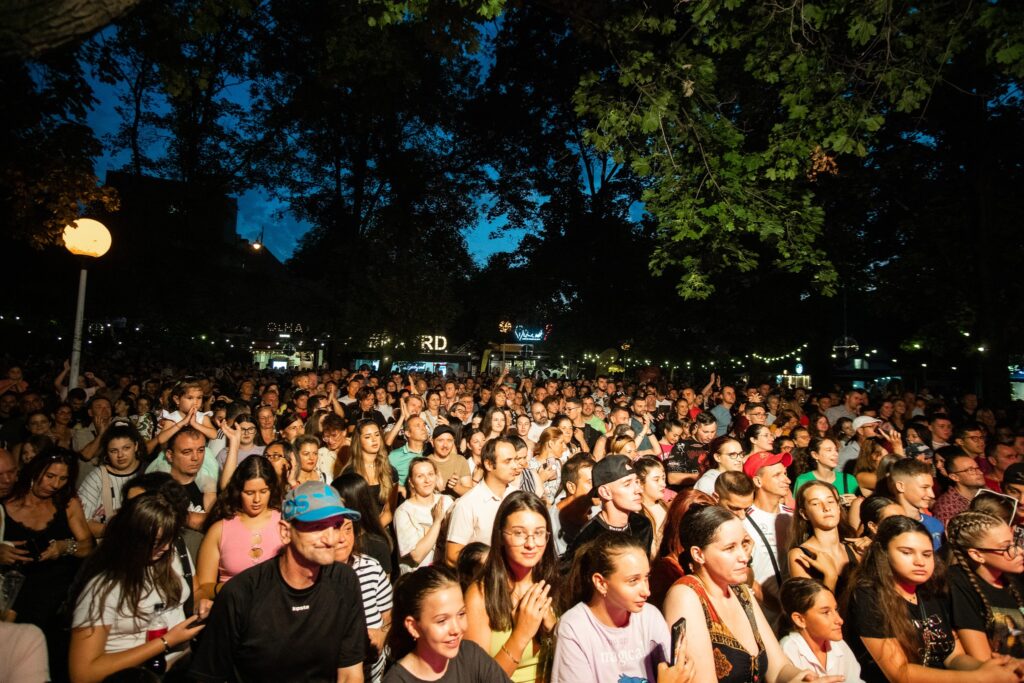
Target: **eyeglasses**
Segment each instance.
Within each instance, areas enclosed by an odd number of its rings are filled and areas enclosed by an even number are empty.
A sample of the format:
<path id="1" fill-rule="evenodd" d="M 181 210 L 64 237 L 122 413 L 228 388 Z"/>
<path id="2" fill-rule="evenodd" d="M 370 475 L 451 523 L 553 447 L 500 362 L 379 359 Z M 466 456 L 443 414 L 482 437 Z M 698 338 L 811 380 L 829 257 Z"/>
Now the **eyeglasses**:
<path id="1" fill-rule="evenodd" d="M 512 547 L 524 546 L 529 538 L 537 545 L 542 545 L 546 543 L 550 535 L 549 530 L 537 530 L 531 533 L 527 533 L 521 529 L 514 529 L 510 531 L 503 531 L 502 533 L 509 538 L 508 545 Z"/>
<path id="2" fill-rule="evenodd" d="M 1012 544 L 1004 548 L 973 548 L 980 552 L 992 553 L 1004 555 L 1008 559 L 1014 559 L 1020 553 L 1021 549 L 1016 539 Z"/>
<path id="3" fill-rule="evenodd" d="M 948 474 L 953 475 L 953 474 L 970 473 L 980 473 L 983 471 L 979 467 L 975 466 L 971 466 L 962 470 L 954 471 L 948 471 Z"/>
<path id="4" fill-rule="evenodd" d="M 256 433 L 256 428 L 254 427 L 250 427 L 252 428 L 241 428 L 241 430 L 240 430 L 242 434 L 252 434 Z"/>
<path id="5" fill-rule="evenodd" d="M 742 460 L 745 456 L 745 454 L 742 450 L 737 452 L 729 452 L 719 453 L 719 455 L 729 458 L 733 460 Z"/>

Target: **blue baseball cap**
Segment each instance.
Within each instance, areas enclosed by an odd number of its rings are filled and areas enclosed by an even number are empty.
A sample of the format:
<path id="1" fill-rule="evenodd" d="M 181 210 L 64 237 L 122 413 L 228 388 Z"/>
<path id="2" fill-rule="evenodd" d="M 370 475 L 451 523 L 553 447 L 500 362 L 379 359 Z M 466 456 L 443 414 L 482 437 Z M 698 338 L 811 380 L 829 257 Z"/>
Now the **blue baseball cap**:
<path id="1" fill-rule="evenodd" d="M 320 482 L 305 482 L 287 493 L 282 508 L 282 518 L 286 521 L 315 522 L 337 517 L 347 518 L 357 522 L 361 516 L 359 512 L 345 507 L 339 494 L 334 488 L 327 484 Z"/>

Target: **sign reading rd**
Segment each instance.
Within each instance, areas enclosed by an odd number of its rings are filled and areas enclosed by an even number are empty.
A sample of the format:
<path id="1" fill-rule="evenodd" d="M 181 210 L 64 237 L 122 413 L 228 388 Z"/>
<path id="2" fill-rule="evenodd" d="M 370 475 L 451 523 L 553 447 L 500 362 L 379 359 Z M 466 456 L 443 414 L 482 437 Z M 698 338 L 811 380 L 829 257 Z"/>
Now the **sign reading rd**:
<path id="1" fill-rule="evenodd" d="M 445 336 L 437 335 L 424 335 L 420 337 L 421 346 L 421 350 L 426 351 L 445 351 L 448 347 L 448 341 Z"/>

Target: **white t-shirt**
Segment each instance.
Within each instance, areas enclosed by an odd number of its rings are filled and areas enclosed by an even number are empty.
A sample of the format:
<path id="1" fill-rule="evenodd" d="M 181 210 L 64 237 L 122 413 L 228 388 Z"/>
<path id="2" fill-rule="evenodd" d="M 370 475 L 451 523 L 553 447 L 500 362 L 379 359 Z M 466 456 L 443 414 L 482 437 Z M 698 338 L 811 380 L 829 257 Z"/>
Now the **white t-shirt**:
<path id="1" fill-rule="evenodd" d="M 176 423 L 182 420 L 185 416 L 179 411 L 169 412 L 165 410 L 162 410 L 158 419 L 158 425 L 160 421 L 169 420 Z M 199 424 L 204 424 L 205 418 L 212 415 L 212 412 L 208 412 L 196 411 L 196 422 Z"/>
<path id="2" fill-rule="evenodd" d="M 78 490 L 78 495 L 81 500 L 86 519 L 100 521 L 108 521 L 121 507 L 123 500 L 123 490 L 127 482 L 139 474 L 139 467 L 124 476 L 106 472 L 106 477 L 110 487 L 110 495 L 113 506 L 112 510 L 103 510 L 103 485 L 105 468 L 101 466 L 93 469 L 86 477 Z"/>
<path id="3" fill-rule="evenodd" d="M 833 675 L 841 675 L 845 677 L 845 683 L 858 683 L 862 682 L 861 673 L 861 668 L 851 648 L 843 640 L 831 642 L 831 649 L 826 655 L 826 664 L 823 668 L 804 638 L 799 633 L 791 632 L 779 641 L 783 651 L 792 663 L 800 670 L 813 670 L 818 676 Z"/>
<path id="4" fill-rule="evenodd" d="M 420 563 L 414 565 L 406 556 L 425 535 L 433 524 L 432 509 L 439 497 L 443 500 L 443 509 L 446 514 L 452 507 L 454 503 L 450 497 L 436 492 L 430 505 L 423 505 L 415 503 L 411 500 L 407 500 L 398 507 L 394 514 L 394 520 L 400 563 L 400 570 L 402 574 L 408 573 L 418 568 L 431 565 L 434 559 L 434 549 L 430 550 Z"/>
<path id="5" fill-rule="evenodd" d="M 141 598 L 138 611 L 142 617 L 138 620 L 130 614 L 121 614 L 117 608 L 121 595 L 120 589 L 115 586 L 106 597 L 99 612 L 99 625 L 110 627 L 105 649 L 106 654 L 124 651 L 145 643 L 147 630 L 151 621 L 157 614 L 157 605 L 162 604 L 163 600 L 156 591 L 151 589 Z M 79 598 L 75 608 L 72 625 L 74 629 L 98 624 L 89 620 L 91 603 L 98 587 L 99 576 L 90 581 Z M 165 627 L 171 628 L 185 619 L 182 603 L 174 605 L 165 605 L 161 611 Z M 181 584 L 181 597 L 183 601 L 190 589 L 182 575 L 183 571 L 178 555 L 173 546 L 167 551 L 173 554 L 172 567 Z"/>
<path id="6" fill-rule="evenodd" d="M 551 420 L 544 424 L 539 424 L 533 421 L 528 432 L 527 438 L 534 443 L 538 442 L 540 437 L 544 430 L 554 425 Z"/>
<path id="7" fill-rule="evenodd" d="M 713 468 L 706 471 L 694 484 L 694 489 L 708 495 L 714 495 L 715 491 L 714 487 L 716 482 L 722 471 L 716 468 Z"/>
<path id="8" fill-rule="evenodd" d="M 502 497 L 496 496 L 483 480 L 455 502 L 449 522 L 447 541 L 466 546 L 473 542 L 480 542 L 490 545 L 493 525 L 501 501 L 515 489 L 507 486 Z"/>
<path id="9" fill-rule="evenodd" d="M 669 661 L 670 633 L 664 618 L 658 609 L 647 602 L 639 613 L 630 614 L 628 624 L 620 629 L 600 623 L 586 604 L 579 603 L 567 611 L 558 622 L 556 643 L 550 683 L 619 683 L 626 680 L 632 683 L 656 683 L 658 663 Z"/>
<path id="10" fill-rule="evenodd" d="M 754 579 L 760 584 L 765 595 L 778 599 L 781 582 L 788 576 L 788 550 L 789 530 L 792 523 L 792 513 L 781 505 L 777 513 L 766 512 L 754 506 L 749 509 L 744 524 L 753 542 L 751 566 L 754 574 Z M 778 610 L 773 608 L 774 603 L 760 602 L 762 609 L 770 624 L 774 627 L 780 616 Z M 781 576 L 776 578 L 775 568 L 772 563 L 772 554 L 776 560 Z M 766 539 L 771 549 L 765 545 Z"/>

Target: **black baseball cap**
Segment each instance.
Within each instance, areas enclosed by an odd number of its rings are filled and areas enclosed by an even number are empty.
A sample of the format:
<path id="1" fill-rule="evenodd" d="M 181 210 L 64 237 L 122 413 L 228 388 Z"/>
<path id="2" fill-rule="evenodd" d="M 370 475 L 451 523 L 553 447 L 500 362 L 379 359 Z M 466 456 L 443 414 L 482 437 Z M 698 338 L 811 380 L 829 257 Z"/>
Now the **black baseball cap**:
<path id="1" fill-rule="evenodd" d="M 592 471 L 592 486 L 595 491 L 601 486 L 612 483 L 635 473 L 635 471 L 632 467 L 629 459 L 625 456 L 616 454 L 607 456 L 595 464 Z"/>

